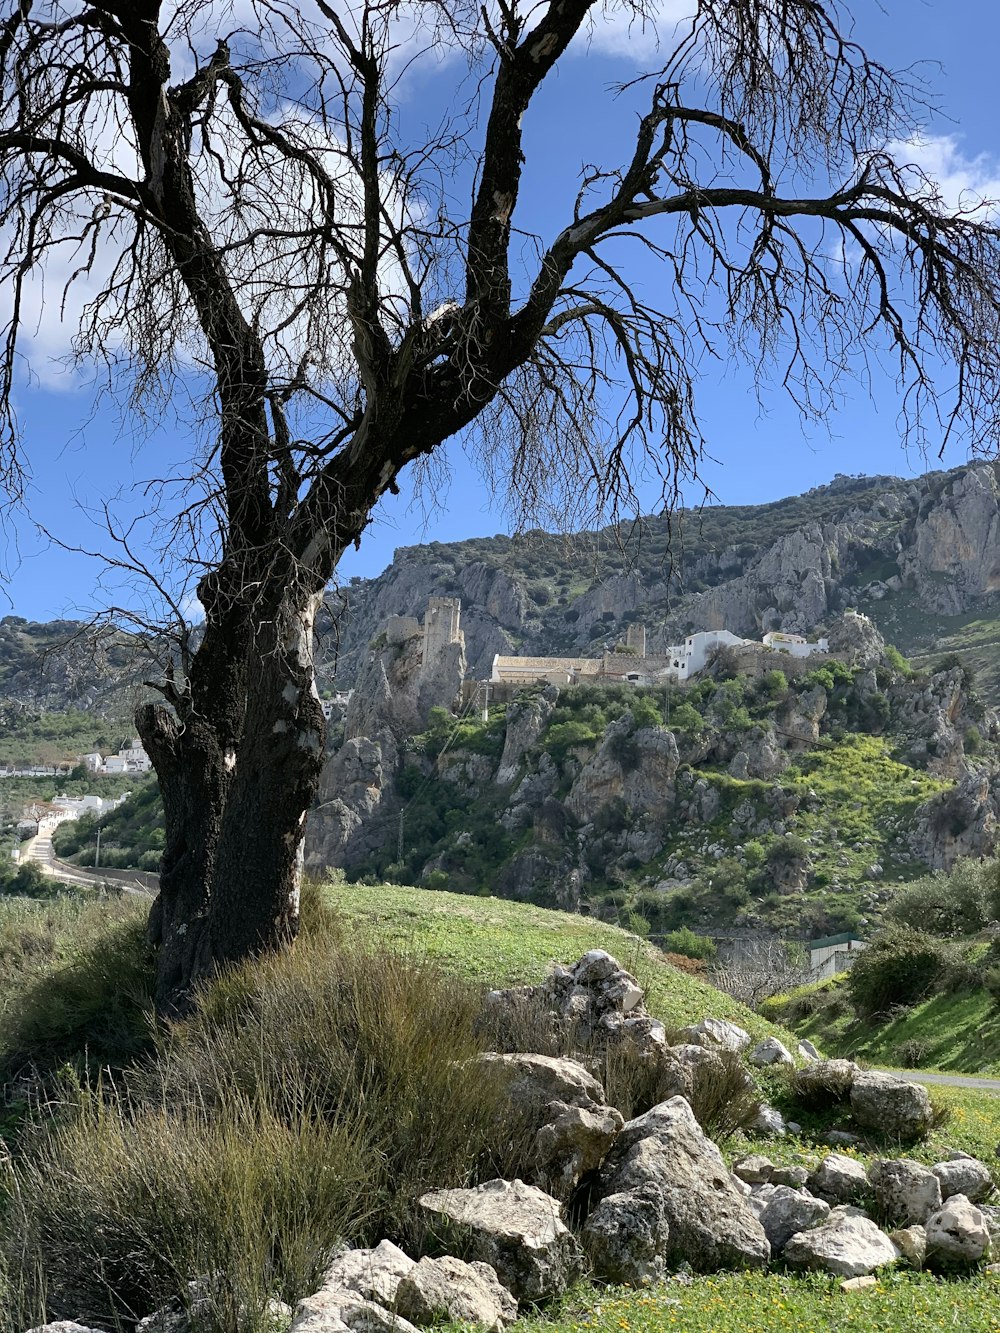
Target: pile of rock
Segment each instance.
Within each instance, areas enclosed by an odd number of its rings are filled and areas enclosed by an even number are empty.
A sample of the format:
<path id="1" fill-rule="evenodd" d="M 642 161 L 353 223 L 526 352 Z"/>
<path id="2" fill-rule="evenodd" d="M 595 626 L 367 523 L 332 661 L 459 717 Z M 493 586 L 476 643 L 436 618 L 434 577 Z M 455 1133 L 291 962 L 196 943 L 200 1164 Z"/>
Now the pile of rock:
<path id="1" fill-rule="evenodd" d="M 853 1280 L 900 1261 L 940 1269 L 977 1264 L 1000 1242 L 1000 1210 L 984 1203 L 994 1184 L 985 1164 L 958 1152 L 929 1169 L 905 1158 L 876 1161 L 868 1170 L 852 1157 L 834 1152 L 817 1164 L 778 1165 L 756 1153 L 730 1169 L 695 1117 L 690 1099 L 700 1071 L 748 1050 L 752 1038 L 738 1025 L 711 1017 L 681 1032 L 670 1046 L 664 1026 L 648 1014 L 636 979 L 607 953 L 595 949 L 539 986 L 492 992 L 486 1009 L 489 1032 L 548 1032 L 556 1049 L 578 1044 L 598 1053 L 616 1043 L 631 1042 L 642 1060 L 655 1062 L 659 1086 L 674 1092 L 626 1124 L 590 1068 L 572 1057 L 511 1050 L 480 1055 L 481 1068 L 504 1079 L 511 1107 L 528 1132 L 527 1180 L 492 1180 L 472 1188 L 432 1190 L 419 1199 L 434 1257 L 411 1258 L 387 1239 L 373 1249 L 348 1250 L 334 1258 L 319 1288 L 293 1311 L 275 1301 L 268 1307 L 277 1333 L 408 1333 L 443 1321 L 477 1323 L 497 1333 L 516 1318 L 520 1303 L 538 1304 L 559 1295 L 584 1272 L 609 1283 L 645 1285 L 683 1264 L 698 1272 L 763 1267 L 776 1255 L 792 1268 L 819 1269 Z M 904 1139 L 926 1132 L 933 1118 L 926 1089 L 893 1076 L 865 1073 L 848 1060 L 821 1060 L 813 1049 L 798 1052 L 809 1062 L 794 1075 L 798 1094 L 811 1103 L 849 1106 L 855 1122 Z M 184 1302 L 141 1320 L 136 1333 L 190 1333 L 190 1316 L 211 1309 L 209 1285 L 193 1283 Z M 751 1066 L 794 1066 L 796 1057 L 772 1037 L 748 1052 Z M 760 1119 L 771 1134 L 786 1128 L 774 1108 L 763 1107 Z M 91 1333 L 81 1326 L 64 1322 L 33 1333 Z M 576 1211 L 576 1234 L 566 1220 L 570 1201 Z"/>
<path id="2" fill-rule="evenodd" d="M 978 1264 L 1000 1245 L 1000 1211 L 976 1207 L 994 1189 L 990 1171 L 981 1161 L 957 1152 L 931 1169 L 907 1158 L 877 1160 L 867 1169 L 853 1158 L 832 1152 L 808 1175 L 805 1167 L 779 1167 L 757 1154 L 735 1164 L 734 1177 L 744 1183 L 749 1204 L 762 1224 L 773 1252 L 794 1268 L 820 1269 L 847 1278 L 861 1277 L 902 1259 L 912 1266 L 946 1270 Z"/>

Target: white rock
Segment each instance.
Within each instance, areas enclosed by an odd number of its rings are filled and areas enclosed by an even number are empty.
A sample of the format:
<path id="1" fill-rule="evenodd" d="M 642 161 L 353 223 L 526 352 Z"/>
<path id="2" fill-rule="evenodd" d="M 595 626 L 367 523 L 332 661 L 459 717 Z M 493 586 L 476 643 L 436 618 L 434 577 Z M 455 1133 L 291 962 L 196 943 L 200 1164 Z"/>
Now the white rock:
<path id="1" fill-rule="evenodd" d="M 767 1038 L 756 1046 L 748 1057 L 751 1064 L 760 1067 L 776 1065 L 794 1066 L 795 1061 L 791 1053 L 781 1041 L 772 1036 Z"/>
<path id="2" fill-rule="evenodd" d="M 941 1206 L 941 1190 L 938 1178 L 931 1170 L 909 1159 L 877 1160 L 868 1170 L 869 1181 L 880 1213 L 894 1224 L 903 1227 L 925 1223 L 928 1217 Z"/>
<path id="3" fill-rule="evenodd" d="M 825 1223 L 813 1229 L 795 1234 L 788 1241 L 783 1252 L 785 1262 L 795 1268 L 820 1269 L 838 1276 L 850 1278 L 867 1275 L 880 1268 L 898 1262 L 900 1252 L 889 1238 L 868 1218 L 851 1208 L 835 1208 Z"/>
<path id="4" fill-rule="evenodd" d="M 954 1195 L 961 1194 L 976 1204 L 987 1198 L 994 1188 L 994 1183 L 990 1172 L 986 1165 L 974 1157 L 963 1155 L 935 1165 L 931 1169 L 940 1182 L 942 1201 Z"/>
<path id="5" fill-rule="evenodd" d="M 973 1265 L 990 1255 L 990 1234 L 984 1213 L 960 1193 L 949 1198 L 942 1207 L 927 1220 L 926 1227 L 928 1266 L 939 1268 Z"/>
<path id="6" fill-rule="evenodd" d="M 926 1232 L 924 1227 L 920 1225 L 914 1225 L 909 1227 L 895 1230 L 890 1233 L 890 1238 L 900 1251 L 903 1259 L 912 1267 L 916 1269 L 922 1269 L 926 1259 L 927 1245 Z"/>
<path id="7" fill-rule="evenodd" d="M 394 1304 L 399 1283 L 414 1267 L 414 1261 L 386 1238 L 377 1247 L 344 1251 L 333 1259 L 323 1278 L 322 1289 L 334 1291 L 352 1291 L 364 1298 L 390 1307 Z"/>
<path id="8" fill-rule="evenodd" d="M 797 1053 L 800 1058 L 810 1062 L 822 1059 L 820 1053 L 811 1041 L 804 1039 L 799 1042 L 797 1049 Z"/>
<path id="9" fill-rule="evenodd" d="M 750 1044 L 751 1038 L 748 1032 L 731 1021 L 705 1017 L 697 1024 L 695 1030 L 701 1033 L 717 1046 L 737 1053 L 743 1050 Z"/>
<path id="10" fill-rule="evenodd" d="M 779 1111 L 768 1103 L 763 1102 L 749 1127 L 750 1132 L 760 1136 L 773 1137 L 783 1137 L 788 1127 Z"/>
<path id="11" fill-rule="evenodd" d="M 75 1322 L 66 1320 L 49 1323 L 26 1332 L 29 1333 L 98 1333 L 100 1332 Z"/>
<path id="12" fill-rule="evenodd" d="M 399 1314 L 418 1325 L 429 1325 L 442 1322 L 460 1322 L 480 1325 L 496 1333 L 517 1319 L 518 1307 L 516 1299 L 498 1280 L 495 1270 L 487 1264 L 475 1262 L 470 1264 L 449 1255 L 438 1259 L 423 1257 L 400 1282 L 397 1293 L 396 1308 Z"/>
<path id="13" fill-rule="evenodd" d="M 303 1299 L 296 1308 L 290 1333 L 343 1333 L 347 1329 L 352 1333 L 417 1333 L 414 1325 L 375 1302 L 367 1300 L 349 1291 L 325 1289 Z"/>
<path id="14" fill-rule="evenodd" d="M 775 1169 L 774 1163 L 768 1158 L 760 1155 L 752 1154 L 737 1161 L 733 1166 L 733 1173 L 742 1180 L 752 1185 L 763 1183 L 770 1181 Z"/>
<path id="15" fill-rule="evenodd" d="M 817 1169 L 809 1178 L 809 1188 L 815 1194 L 833 1203 L 846 1203 L 863 1195 L 868 1191 L 868 1180 L 864 1166 L 858 1161 L 840 1154 L 833 1153 L 824 1158 Z"/>
<path id="16" fill-rule="evenodd" d="M 518 1300 L 537 1301 L 561 1294 L 581 1271 L 582 1256 L 578 1243 L 563 1221 L 561 1202 L 540 1189 L 520 1181 L 494 1180 L 470 1189 L 436 1190 L 420 1196 L 419 1204 L 429 1216 L 432 1229 L 435 1221 L 443 1225 L 446 1233 L 456 1229 L 464 1235 L 469 1256 L 493 1267 L 502 1283 Z"/>

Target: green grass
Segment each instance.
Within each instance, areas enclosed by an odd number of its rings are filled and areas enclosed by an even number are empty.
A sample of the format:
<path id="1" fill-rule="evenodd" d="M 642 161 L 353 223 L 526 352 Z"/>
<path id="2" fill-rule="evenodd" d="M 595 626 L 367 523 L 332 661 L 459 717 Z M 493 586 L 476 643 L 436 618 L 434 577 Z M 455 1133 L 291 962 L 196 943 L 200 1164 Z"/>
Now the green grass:
<path id="1" fill-rule="evenodd" d="M 581 916 L 493 898 L 483 898 L 390 885 L 369 886 L 334 884 L 328 889 L 329 900 L 344 920 L 362 928 L 368 936 L 408 954 L 434 959 L 469 980 L 497 987 L 542 981 L 553 962 L 573 962 L 590 948 L 606 949 L 635 974 L 645 989 L 648 1009 L 669 1027 L 680 1027 L 709 1015 L 734 1020 L 758 1039 L 774 1034 L 787 1041 L 790 1035 L 718 990 L 672 967 L 653 946 L 617 927 Z"/>
<path id="2" fill-rule="evenodd" d="M 1000 1328 L 1000 1275 L 986 1274 L 961 1282 L 945 1282 L 924 1274 L 898 1273 L 884 1274 L 873 1289 L 850 1293 L 840 1292 L 837 1279 L 826 1276 L 749 1273 L 696 1278 L 689 1285 L 670 1281 L 644 1291 L 580 1289 L 565 1301 L 556 1317 L 522 1319 L 516 1327 L 523 1333 L 661 1333 L 665 1330 L 682 1330 L 687 1333 L 830 1333 L 851 1330 L 867 1333 L 925 1333 L 929 1330 L 960 1328 L 966 1333 L 996 1333 Z"/>
<path id="3" fill-rule="evenodd" d="M 793 1022 L 789 1007 L 809 989 L 794 992 L 784 1007 L 780 1000 L 769 1004 L 769 1014 L 793 1027 L 799 1037 L 807 1037 L 828 1054 L 858 1057 L 871 1064 L 898 1066 L 908 1062 L 907 1046 L 918 1055 L 919 1067 L 929 1070 L 972 1075 L 1000 1076 L 1000 1009 L 984 990 L 935 995 L 883 1022 L 856 1020 L 843 992 L 842 983 L 832 986 L 826 983 L 812 992 L 831 999 L 834 1003 L 818 1004 L 814 1012 Z M 841 995 L 846 1003 L 836 1003 Z"/>

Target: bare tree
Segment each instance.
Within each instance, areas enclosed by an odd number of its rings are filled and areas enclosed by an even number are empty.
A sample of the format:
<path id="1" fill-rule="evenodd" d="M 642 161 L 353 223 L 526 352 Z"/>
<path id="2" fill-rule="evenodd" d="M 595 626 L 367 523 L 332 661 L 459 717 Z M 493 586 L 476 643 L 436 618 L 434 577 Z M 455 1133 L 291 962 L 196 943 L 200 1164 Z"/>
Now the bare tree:
<path id="1" fill-rule="evenodd" d="M 202 386 L 214 426 L 168 532 L 172 546 L 189 539 L 206 621 L 195 648 L 175 591 L 165 588 L 179 659 L 158 683 L 164 703 L 140 708 L 136 721 L 163 789 L 167 839 L 151 932 L 159 950 L 159 1005 L 183 1009 L 199 977 L 295 936 L 303 827 L 323 761 L 323 718 L 313 685 L 312 627 L 317 598 L 402 471 L 460 433 L 480 450 L 489 478 L 528 511 L 584 503 L 613 510 L 630 498 L 636 469 L 653 464 L 670 494 L 700 456 L 693 369 L 706 352 L 730 351 L 778 378 L 806 414 L 822 415 L 859 352 L 894 355 L 907 422 L 959 425 L 977 445 L 995 443 L 1000 238 L 981 210 L 948 208 L 933 183 L 890 147 L 916 133 L 914 91 L 851 43 L 836 5 L 818 0 L 692 0 L 691 20 L 662 35 L 656 70 L 619 92 L 642 106 L 619 161 L 585 168 L 561 230 L 531 245 L 519 234 L 525 117 L 571 44 L 616 8 L 639 26 L 655 22 L 653 0 L 413 0 L 0 0 L 0 208 L 8 308 L 0 371 L 4 456 L 14 477 L 18 443 L 12 407 L 28 301 L 39 268 L 94 284 L 77 329 L 77 353 L 105 364 L 136 410 Z M 416 139 L 396 94 L 412 62 L 451 49 L 460 54 L 435 75 L 455 78 L 454 120 Z M 659 261 L 661 298 L 653 305 L 630 278 L 630 246 Z M 943 362 L 949 390 L 935 392 Z"/>

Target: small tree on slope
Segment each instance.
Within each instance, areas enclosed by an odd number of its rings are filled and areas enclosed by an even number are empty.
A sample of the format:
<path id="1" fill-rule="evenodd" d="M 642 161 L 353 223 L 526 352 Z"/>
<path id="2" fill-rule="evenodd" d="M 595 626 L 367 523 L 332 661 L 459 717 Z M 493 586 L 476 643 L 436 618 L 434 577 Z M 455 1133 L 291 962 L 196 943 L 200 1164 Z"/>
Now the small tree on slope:
<path id="1" fill-rule="evenodd" d="M 689 21 L 661 33 L 655 70 L 623 91 L 640 109 L 617 161 L 583 169 L 578 194 L 565 200 L 563 227 L 529 245 L 522 234 L 523 125 L 571 45 L 610 17 L 652 25 L 654 0 L 501 0 L 484 8 L 468 0 L 172 0 L 0 0 L 0 199 L 7 308 L 0 386 L 8 477 L 17 486 L 17 439 L 12 408 L 23 327 L 40 267 L 90 281 L 77 332 L 78 353 L 109 365 L 136 411 L 203 389 L 213 437 L 206 456 L 194 455 L 169 541 L 190 537 L 205 625 L 192 642 L 176 596 L 166 626 L 180 645 L 175 667 L 159 681 L 164 703 L 139 708 L 137 723 L 164 792 L 166 847 L 150 931 L 158 949 L 158 1002 L 165 1013 L 183 1010 L 199 977 L 296 935 L 303 828 L 323 760 L 323 717 L 313 685 L 312 624 L 319 596 L 401 472 L 457 435 L 481 441 L 489 481 L 512 492 L 524 514 L 582 496 L 592 511 L 617 509 L 639 467 L 656 465 L 670 494 L 699 458 L 693 370 L 703 353 L 731 350 L 778 377 L 806 413 L 820 414 L 858 351 L 894 353 L 908 421 L 917 429 L 926 409 L 990 447 L 995 427 L 1000 238 L 983 211 L 954 210 L 897 146 L 916 134 L 913 91 L 851 44 L 837 8 L 816 0 L 693 0 Z M 423 58 L 455 86 L 452 117 L 431 134 L 397 88 Z M 659 263 L 658 304 L 651 304 L 629 267 L 634 246 Z M 939 399 L 933 382 L 946 362 L 952 396 Z"/>

